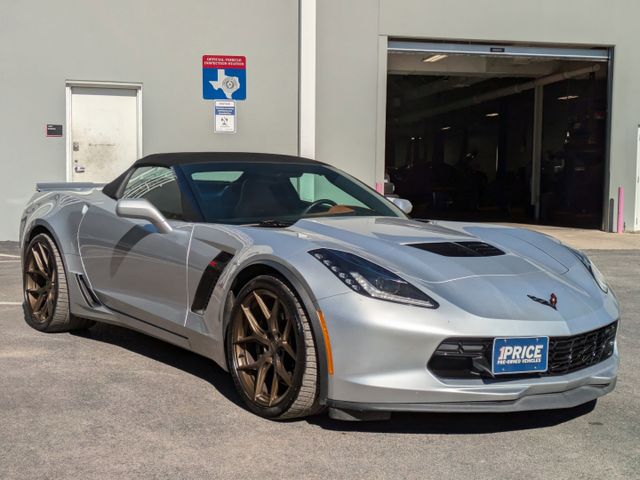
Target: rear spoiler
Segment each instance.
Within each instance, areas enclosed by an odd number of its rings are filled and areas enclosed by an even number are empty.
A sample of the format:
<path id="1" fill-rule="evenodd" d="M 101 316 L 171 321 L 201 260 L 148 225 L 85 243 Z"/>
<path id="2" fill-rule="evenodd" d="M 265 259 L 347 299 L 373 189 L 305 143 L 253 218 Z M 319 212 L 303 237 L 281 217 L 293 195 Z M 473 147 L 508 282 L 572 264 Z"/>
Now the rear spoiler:
<path id="1" fill-rule="evenodd" d="M 81 191 L 100 188 L 104 187 L 105 183 L 77 182 L 54 182 L 50 183 L 36 183 L 36 192 L 59 191 Z"/>

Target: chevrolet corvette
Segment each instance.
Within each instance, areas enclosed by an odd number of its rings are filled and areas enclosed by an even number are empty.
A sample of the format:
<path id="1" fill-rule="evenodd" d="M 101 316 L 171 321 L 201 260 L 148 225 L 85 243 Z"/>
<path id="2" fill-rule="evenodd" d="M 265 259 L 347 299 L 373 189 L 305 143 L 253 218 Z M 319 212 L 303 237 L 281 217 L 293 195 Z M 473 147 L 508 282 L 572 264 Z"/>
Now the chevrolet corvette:
<path id="1" fill-rule="evenodd" d="M 327 409 L 333 418 L 350 419 L 386 418 L 394 411 L 437 412 L 503 412 L 568 408 L 591 402 L 614 389 L 619 361 L 616 340 L 620 305 L 600 271 L 584 253 L 531 230 L 497 225 L 411 219 L 409 201 L 385 197 L 332 166 L 308 159 L 281 155 L 238 153 L 178 153 L 148 155 L 109 184 L 71 183 L 41 183 L 27 206 L 20 222 L 25 322 L 41 332 L 64 332 L 104 322 L 137 330 L 210 358 L 230 373 L 239 396 L 251 412 L 274 420 L 305 417 Z"/>

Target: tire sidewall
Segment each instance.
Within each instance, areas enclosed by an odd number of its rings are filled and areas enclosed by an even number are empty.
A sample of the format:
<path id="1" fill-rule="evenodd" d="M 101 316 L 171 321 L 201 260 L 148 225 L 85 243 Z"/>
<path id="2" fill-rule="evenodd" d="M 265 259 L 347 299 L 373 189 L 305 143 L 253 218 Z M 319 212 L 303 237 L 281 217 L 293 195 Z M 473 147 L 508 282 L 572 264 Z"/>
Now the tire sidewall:
<path id="1" fill-rule="evenodd" d="M 302 321 L 296 303 L 297 299 L 294 292 L 279 278 L 269 275 L 262 275 L 253 279 L 241 289 L 234 303 L 226 330 L 226 341 L 227 363 L 237 391 L 249 410 L 260 416 L 268 418 L 276 418 L 284 414 L 295 401 L 299 393 L 306 367 L 306 345 L 304 339 Z M 237 371 L 233 349 L 231 330 L 242 303 L 253 291 L 262 289 L 271 291 L 276 294 L 287 310 L 293 321 L 296 340 L 296 369 L 294 373 L 293 384 L 294 386 L 283 401 L 277 405 L 270 407 L 266 407 L 256 404 L 245 392 Z"/>

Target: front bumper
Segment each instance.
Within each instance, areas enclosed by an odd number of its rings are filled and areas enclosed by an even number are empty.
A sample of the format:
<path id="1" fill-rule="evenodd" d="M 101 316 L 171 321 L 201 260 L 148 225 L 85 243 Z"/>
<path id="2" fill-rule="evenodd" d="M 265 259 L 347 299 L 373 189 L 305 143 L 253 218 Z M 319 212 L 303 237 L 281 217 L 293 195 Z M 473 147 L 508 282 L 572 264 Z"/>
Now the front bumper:
<path id="1" fill-rule="evenodd" d="M 356 294 L 347 294 L 324 299 L 319 302 L 325 317 L 333 351 L 334 371 L 328 382 L 328 406 L 338 409 L 360 411 L 487 412 L 507 412 L 575 407 L 613 391 L 616 382 L 619 359 L 617 347 L 611 357 L 592 366 L 563 375 L 517 378 L 469 378 L 461 379 L 439 378 L 427 369 L 427 363 L 433 352 L 444 339 L 453 336 L 530 336 L 534 335 L 567 336 L 604 326 L 614 321 L 617 312 L 597 311 L 588 316 L 566 320 L 496 320 L 478 317 L 449 306 L 430 311 L 369 299 Z"/>
<path id="2" fill-rule="evenodd" d="M 375 403 L 342 401 L 329 399 L 327 403 L 329 407 L 343 410 L 360 411 L 372 411 L 391 412 L 395 411 L 422 412 L 511 412 L 571 408 L 594 400 L 610 392 L 615 388 L 616 376 L 590 377 L 578 381 L 578 386 L 574 386 L 576 382 L 571 382 L 563 385 L 523 386 L 518 391 L 506 392 L 492 392 L 501 396 L 502 400 L 489 400 L 488 396 L 493 394 L 489 388 L 481 393 L 477 391 L 456 391 L 453 396 L 455 400 L 443 402 L 402 403 L 393 402 Z M 612 356 L 607 362 L 614 361 Z"/>
<path id="3" fill-rule="evenodd" d="M 517 400 L 471 402 L 433 403 L 359 403 L 328 400 L 328 407 L 343 410 L 361 412 L 377 411 L 382 412 L 455 412 L 475 413 L 500 412 L 512 412 L 570 408 L 587 403 L 612 391 L 615 386 L 615 379 L 612 383 L 602 386 L 585 386 L 564 392 L 543 394 L 523 397 Z"/>

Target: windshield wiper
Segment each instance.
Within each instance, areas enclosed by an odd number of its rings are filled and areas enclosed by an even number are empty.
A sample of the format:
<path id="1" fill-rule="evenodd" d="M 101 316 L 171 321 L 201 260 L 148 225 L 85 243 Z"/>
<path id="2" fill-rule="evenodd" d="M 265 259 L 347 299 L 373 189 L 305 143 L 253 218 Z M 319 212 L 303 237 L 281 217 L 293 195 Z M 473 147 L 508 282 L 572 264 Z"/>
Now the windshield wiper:
<path id="1" fill-rule="evenodd" d="M 254 224 L 250 224 L 250 226 L 255 226 L 269 228 L 285 228 L 290 226 L 295 222 L 286 222 L 278 220 L 272 219 L 266 219 Z"/>

